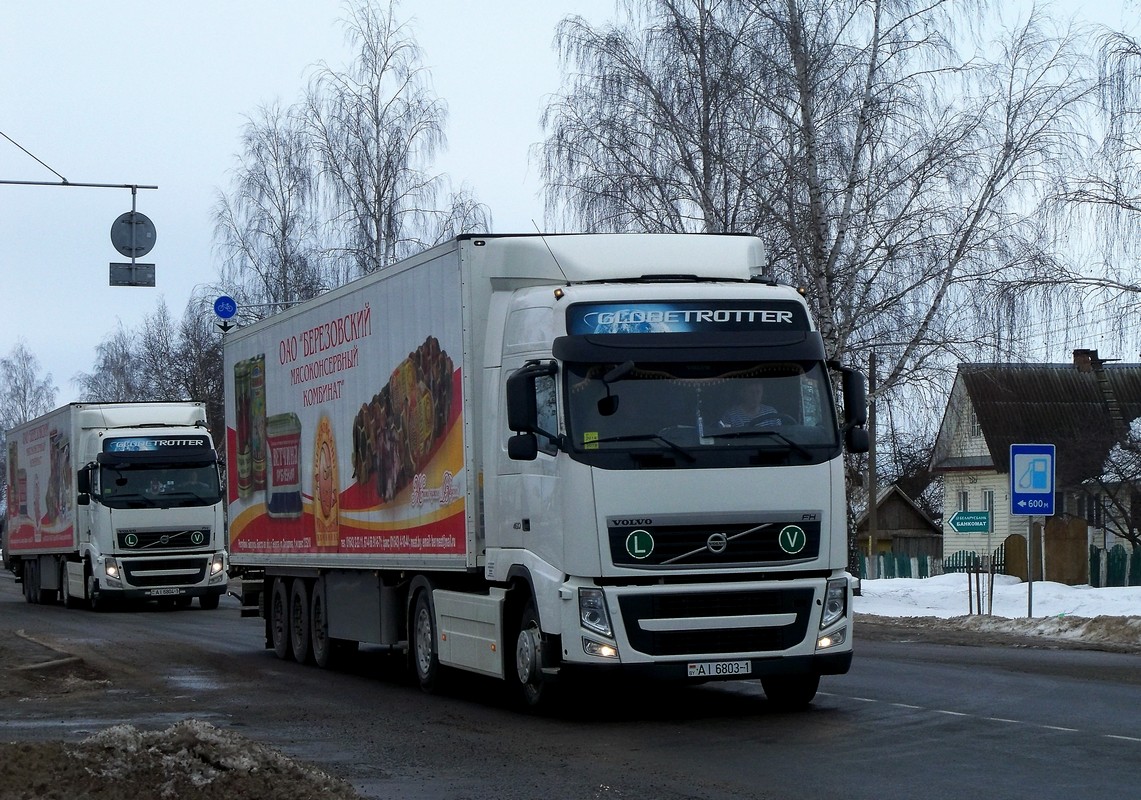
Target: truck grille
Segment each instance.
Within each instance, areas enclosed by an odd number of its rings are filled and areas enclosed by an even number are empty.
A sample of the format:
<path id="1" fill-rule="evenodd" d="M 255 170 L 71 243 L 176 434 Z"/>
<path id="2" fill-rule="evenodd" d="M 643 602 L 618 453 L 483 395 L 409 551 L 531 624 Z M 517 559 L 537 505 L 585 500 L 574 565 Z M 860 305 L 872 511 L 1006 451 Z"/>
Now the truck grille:
<path id="1" fill-rule="evenodd" d="M 192 586 L 204 580 L 211 559 L 200 557 L 187 558 L 161 559 L 122 559 L 120 563 L 125 579 L 131 586 L 143 588 L 158 586 Z"/>
<path id="2" fill-rule="evenodd" d="M 637 651 L 650 655 L 659 656 L 781 651 L 796 646 L 804 640 L 811 615 L 814 592 L 812 588 L 759 591 L 746 591 L 658 594 L 619 597 L 619 608 L 629 640 Z M 787 614 L 795 614 L 795 618 L 789 625 L 758 628 L 716 628 L 714 622 L 704 630 L 660 631 L 643 630 L 642 620 Z"/>
<path id="3" fill-rule="evenodd" d="M 131 552 L 143 552 L 202 549 L 211 546 L 211 530 L 207 527 L 178 530 L 162 529 L 158 530 L 140 529 L 117 529 L 116 534 L 117 543 L 120 550 Z"/>
<path id="4" fill-rule="evenodd" d="M 798 521 L 740 522 L 711 524 L 659 523 L 638 526 L 614 524 L 607 526 L 612 561 L 617 566 L 646 569 L 679 568 L 719 568 L 727 566 L 757 566 L 799 562 L 816 559 L 819 554 L 821 525 L 819 519 Z"/>

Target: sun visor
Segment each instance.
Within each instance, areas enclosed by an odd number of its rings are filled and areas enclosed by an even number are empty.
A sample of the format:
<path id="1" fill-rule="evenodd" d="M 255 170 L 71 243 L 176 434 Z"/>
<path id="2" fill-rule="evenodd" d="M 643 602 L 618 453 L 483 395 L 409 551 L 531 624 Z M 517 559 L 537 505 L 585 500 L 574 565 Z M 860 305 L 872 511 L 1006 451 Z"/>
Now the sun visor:
<path id="1" fill-rule="evenodd" d="M 569 335 L 555 338 L 552 354 L 561 361 L 614 363 L 627 361 L 658 362 L 823 361 L 825 352 L 821 335 L 815 331 L 739 332 L 730 336 L 714 333 L 630 333 Z"/>

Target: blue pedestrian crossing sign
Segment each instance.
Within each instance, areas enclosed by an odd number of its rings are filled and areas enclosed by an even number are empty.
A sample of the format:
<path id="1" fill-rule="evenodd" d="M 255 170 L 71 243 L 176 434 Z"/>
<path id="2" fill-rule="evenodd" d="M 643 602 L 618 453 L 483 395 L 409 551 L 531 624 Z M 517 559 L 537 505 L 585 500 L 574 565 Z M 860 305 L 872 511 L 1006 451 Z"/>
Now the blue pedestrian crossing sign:
<path id="1" fill-rule="evenodd" d="M 1055 491 L 1055 446 L 1051 444 L 1011 444 L 1010 449 L 1010 514 L 1018 516 L 1053 516 Z"/>

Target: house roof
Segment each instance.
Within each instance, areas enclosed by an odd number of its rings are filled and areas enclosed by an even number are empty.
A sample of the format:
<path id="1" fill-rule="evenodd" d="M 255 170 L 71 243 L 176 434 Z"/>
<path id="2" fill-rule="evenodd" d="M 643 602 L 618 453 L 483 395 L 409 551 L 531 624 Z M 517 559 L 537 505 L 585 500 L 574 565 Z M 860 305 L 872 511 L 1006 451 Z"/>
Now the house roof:
<path id="1" fill-rule="evenodd" d="M 1128 433 L 1130 421 L 1141 416 L 1141 364 L 1108 364 L 1098 359 L 1095 351 L 1076 351 L 1073 364 L 960 364 L 934 449 L 932 468 L 939 471 L 986 468 L 1002 473 L 1009 472 L 1009 448 L 1014 443 L 1055 444 L 1056 484 L 1068 487 L 1100 473 L 1109 450 Z M 953 447 L 959 426 L 970 422 L 966 403 L 975 412 L 990 458 L 957 454 Z"/>
<path id="2" fill-rule="evenodd" d="M 881 488 L 877 493 L 877 501 L 876 505 L 877 511 L 884 508 L 893 498 L 909 507 L 924 526 L 929 528 L 933 534 L 942 535 L 942 526 L 935 522 L 916 504 L 912 498 L 895 484 L 891 484 L 887 487 Z M 865 508 L 856 521 L 856 528 L 859 529 L 867 525 L 869 509 Z"/>

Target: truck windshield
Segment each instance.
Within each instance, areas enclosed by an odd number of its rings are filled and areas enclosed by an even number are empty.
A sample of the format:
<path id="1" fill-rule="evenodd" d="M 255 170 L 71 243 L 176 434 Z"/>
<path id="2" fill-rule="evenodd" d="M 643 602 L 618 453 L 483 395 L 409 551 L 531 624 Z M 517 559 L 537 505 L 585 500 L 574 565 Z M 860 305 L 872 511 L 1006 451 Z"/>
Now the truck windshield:
<path id="1" fill-rule="evenodd" d="M 565 371 L 567 443 L 573 458 L 609 468 L 733 466 L 755 464 L 806 464 L 830 460 L 840 451 L 839 433 L 826 373 L 819 362 L 627 363 L 567 363 Z"/>
<path id="2" fill-rule="evenodd" d="M 202 506 L 213 505 L 221 501 L 219 477 L 215 464 L 207 463 L 189 465 L 162 463 L 141 464 L 104 464 L 99 471 L 99 499 L 106 506 L 113 508 L 132 508 Z"/>

